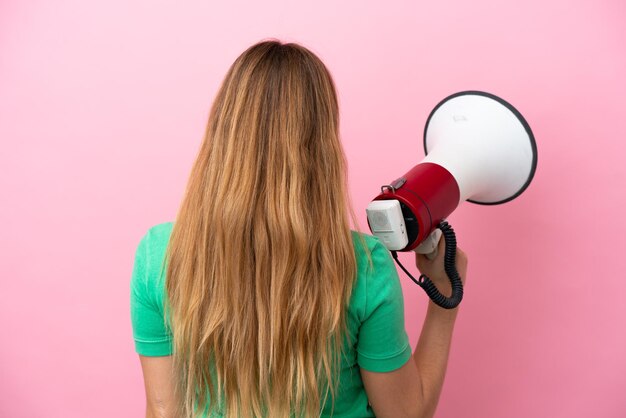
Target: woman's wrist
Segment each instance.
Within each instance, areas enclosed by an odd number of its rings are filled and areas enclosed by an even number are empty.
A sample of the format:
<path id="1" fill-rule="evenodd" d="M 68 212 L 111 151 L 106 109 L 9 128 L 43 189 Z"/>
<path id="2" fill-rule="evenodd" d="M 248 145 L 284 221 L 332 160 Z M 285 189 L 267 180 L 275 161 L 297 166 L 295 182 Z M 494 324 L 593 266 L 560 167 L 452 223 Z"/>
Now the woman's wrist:
<path id="1" fill-rule="evenodd" d="M 452 286 L 450 280 L 446 281 L 439 281 L 435 283 L 435 285 L 440 293 L 449 298 L 452 294 Z M 436 313 L 441 312 L 454 312 L 454 313 L 458 312 L 458 306 L 453 309 L 446 309 L 441 307 L 437 305 L 430 299 L 428 310 L 432 310 Z"/>
<path id="2" fill-rule="evenodd" d="M 427 317 L 433 317 L 439 320 L 443 320 L 450 321 L 454 322 L 458 313 L 459 307 L 452 309 L 446 309 L 441 307 L 436 304 L 430 299 L 427 311 Z"/>

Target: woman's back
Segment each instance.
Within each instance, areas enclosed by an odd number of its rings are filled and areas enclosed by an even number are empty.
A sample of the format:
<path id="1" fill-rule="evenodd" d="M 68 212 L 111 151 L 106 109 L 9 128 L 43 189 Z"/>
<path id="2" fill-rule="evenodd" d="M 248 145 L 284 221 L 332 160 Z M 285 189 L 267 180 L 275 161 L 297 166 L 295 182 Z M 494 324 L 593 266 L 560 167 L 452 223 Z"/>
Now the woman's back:
<path id="1" fill-rule="evenodd" d="M 322 416 L 347 417 L 361 417 L 374 416 L 361 380 L 360 368 L 375 372 L 385 372 L 397 369 L 408 361 L 412 353 L 404 327 L 403 300 L 398 276 L 388 252 L 375 236 L 363 235 L 363 242 L 354 230 L 352 234 L 357 264 L 357 273 L 349 302 L 346 308 L 347 334 L 342 344 L 343 352 L 339 362 L 338 385 L 334 403 L 329 397 L 321 402 Z M 165 323 L 163 302 L 165 296 L 163 268 L 166 250 L 174 223 L 169 221 L 150 228 L 141 241 L 137 249 L 131 285 L 131 309 L 136 351 L 143 356 L 164 356 L 173 354 L 172 336 Z M 361 247 L 364 241 L 368 249 Z M 373 264 L 369 264 L 368 253 Z M 320 279 L 311 276 L 310 280 Z M 284 308 L 276 306 L 277 311 Z"/>

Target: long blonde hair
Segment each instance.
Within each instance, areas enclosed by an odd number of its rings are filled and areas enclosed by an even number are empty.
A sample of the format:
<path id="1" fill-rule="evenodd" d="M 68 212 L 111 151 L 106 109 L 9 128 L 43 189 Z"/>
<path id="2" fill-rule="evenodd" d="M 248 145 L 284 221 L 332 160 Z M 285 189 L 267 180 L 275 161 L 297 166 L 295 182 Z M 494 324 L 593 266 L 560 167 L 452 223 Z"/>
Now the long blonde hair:
<path id="1" fill-rule="evenodd" d="M 205 137 L 191 172 L 184 197 L 172 230 L 166 256 L 167 262 L 165 317 L 170 317 L 174 352 L 174 368 L 180 413 L 187 418 L 217 408 L 227 417 L 288 416 L 317 416 L 327 399 L 334 401 L 336 395 L 339 358 L 346 333 L 346 310 L 356 273 L 356 263 L 349 219 L 356 220 L 350 205 L 346 183 L 346 163 L 339 137 L 338 101 L 332 77 L 318 57 L 303 46 L 271 40 L 254 44 L 239 56 L 228 71 L 211 108 Z"/>

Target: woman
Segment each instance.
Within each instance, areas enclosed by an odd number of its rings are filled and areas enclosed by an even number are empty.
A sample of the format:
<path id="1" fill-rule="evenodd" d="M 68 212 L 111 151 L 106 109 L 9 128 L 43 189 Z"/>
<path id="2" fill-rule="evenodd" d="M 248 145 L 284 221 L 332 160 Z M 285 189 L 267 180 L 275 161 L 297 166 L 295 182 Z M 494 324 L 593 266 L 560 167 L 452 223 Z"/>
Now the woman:
<path id="1" fill-rule="evenodd" d="M 408 417 L 433 416 L 443 382 L 456 310 L 446 311 L 431 303 L 416 350 L 412 355 L 404 325 L 403 299 L 398 276 L 388 251 L 377 238 L 350 230 L 349 217 L 354 221 L 345 180 L 346 164 L 339 138 L 338 103 L 332 78 L 320 59 L 301 45 L 268 41 L 255 44 L 238 57 L 227 74 L 212 106 L 205 137 L 194 165 L 176 221 L 152 226 L 138 245 L 131 284 L 131 313 L 136 351 L 140 355 L 147 397 L 147 417 L 181 417 L 204 416 L 249 417 L 265 416 Z M 446 291 L 447 282 L 441 255 L 432 261 L 418 254 L 417 267 Z M 466 257 L 459 248 L 457 256 L 457 271 L 465 278 Z"/>

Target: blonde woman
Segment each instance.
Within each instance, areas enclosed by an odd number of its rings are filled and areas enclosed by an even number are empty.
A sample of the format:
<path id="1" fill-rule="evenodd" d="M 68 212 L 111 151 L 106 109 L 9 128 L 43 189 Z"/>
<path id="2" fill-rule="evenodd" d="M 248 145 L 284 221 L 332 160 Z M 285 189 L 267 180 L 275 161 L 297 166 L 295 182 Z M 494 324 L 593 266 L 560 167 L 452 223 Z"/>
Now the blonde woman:
<path id="1" fill-rule="evenodd" d="M 425 417 L 434 415 L 445 373 L 456 310 L 446 311 L 430 303 L 417 348 L 412 352 L 405 329 L 402 290 L 390 254 L 377 238 L 349 229 L 354 216 L 348 201 L 345 158 L 340 141 L 337 96 L 331 76 L 319 58 L 299 44 L 264 41 L 250 47 L 231 66 L 213 103 L 203 143 L 191 171 L 186 192 L 175 221 L 159 224 L 149 229 L 138 245 L 131 283 L 131 313 L 135 346 L 141 361 L 147 399 L 146 417 L 372 417 Z M 431 261 L 421 255 L 416 258 L 419 269 L 446 291 L 447 282 L 441 256 Z M 467 257 L 458 248 L 457 269 L 464 279 Z"/>

